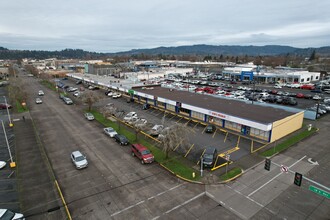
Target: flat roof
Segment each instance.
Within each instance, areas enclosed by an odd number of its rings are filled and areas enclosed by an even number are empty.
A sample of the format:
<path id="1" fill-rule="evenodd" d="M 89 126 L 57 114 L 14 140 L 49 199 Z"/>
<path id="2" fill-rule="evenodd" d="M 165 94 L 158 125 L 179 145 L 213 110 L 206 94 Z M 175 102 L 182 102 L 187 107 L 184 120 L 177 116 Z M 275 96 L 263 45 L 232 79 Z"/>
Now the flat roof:
<path id="1" fill-rule="evenodd" d="M 182 91 L 173 89 L 172 92 L 169 88 L 158 87 L 154 86 L 153 89 L 131 88 L 134 90 L 143 93 L 155 96 L 190 105 L 233 116 L 248 120 L 265 124 L 272 123 L 276 121 L 295 114 L 296 113 L 289 112 L 282 109 L 257 105 L 248 104 L 244 102 L 236 100 L 226 99 L 209 95 L 198 94 L 186 91 Z"/>

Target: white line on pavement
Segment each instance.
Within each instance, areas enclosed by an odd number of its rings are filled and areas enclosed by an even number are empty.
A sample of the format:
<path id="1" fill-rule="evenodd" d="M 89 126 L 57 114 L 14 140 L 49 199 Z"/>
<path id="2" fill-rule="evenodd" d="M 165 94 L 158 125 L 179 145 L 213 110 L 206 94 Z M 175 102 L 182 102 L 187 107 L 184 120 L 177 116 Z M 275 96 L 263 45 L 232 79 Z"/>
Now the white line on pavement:
<path id="1" fill-rule="evenodd" d="M 282 172 L 278 174 L 274 177 L 258 188 L 254 191 L 247 196 L 249 197 L 258 191 L 272 181 L 282 174 Z M 306 155 L 294 163 L 290 166 L 288 167 L 290 168 L 292 167 L 302 160 L 306 157 Z"/>
<path id="2" fill-rule="evenodd" d="M 190 202 L 200 197 L 201 196 L 205 195 L 205 192 L 203 192 L 190 199 L 182 203 L 183 204 L 178 205 L 171 209 L 165 212 L 165 214 L 167 214 L 178 208 L 180 208 L 180 207 L 185 205 Z"/>
<path id="3" fill-rule="evenodd" d="M 112 214 L 110 215 L 113 216 L 117 215 L 129 209 L 130 209 L 143 203 L 148 200 L 150 200 L 165 193 L 175 189 L 185 184 L 186 183 L 181 183 L 183 184 L 180 184 L 169 189 L 157 194 L 157 195 L 149 197 L 148 199 L 144 200 L 141 201 L 137 203 L 127 207 L 123 209 Z"/>

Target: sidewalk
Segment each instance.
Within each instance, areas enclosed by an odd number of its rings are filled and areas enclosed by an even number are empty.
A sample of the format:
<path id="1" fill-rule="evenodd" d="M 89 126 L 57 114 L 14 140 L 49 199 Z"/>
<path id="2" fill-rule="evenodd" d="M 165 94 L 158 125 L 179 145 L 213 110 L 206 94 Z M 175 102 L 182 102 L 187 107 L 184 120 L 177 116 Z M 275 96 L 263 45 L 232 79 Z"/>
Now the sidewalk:
<path id="1" fill-rule="evenodd" d="M 48 210 L 62 205 L 61 200 L 60 200 L 54 184 L 54 179 L 48 165 L 46 154 L 40 141 L 35 132 L 33 122 L 28 112 L 26 112 L 21 114 L 13 115 L 15 139 L 16 145 L 16 162 L 17 166 L 16 169 L 19 182 L 19 192 L 21 211 L 28 219 L 65 219 L 66 216 L 62 208 L 48 213 Z M 25 119 L 23 121 L 23 115 Z"/>

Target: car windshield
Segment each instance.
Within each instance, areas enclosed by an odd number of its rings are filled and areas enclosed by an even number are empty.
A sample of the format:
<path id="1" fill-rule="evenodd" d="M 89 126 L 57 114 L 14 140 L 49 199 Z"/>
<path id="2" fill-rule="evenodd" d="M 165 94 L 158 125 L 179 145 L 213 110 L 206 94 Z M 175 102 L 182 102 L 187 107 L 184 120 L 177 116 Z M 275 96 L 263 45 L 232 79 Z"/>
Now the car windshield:
<path id="1" fill-rule="evenodd" d="M 77 159 L 76 160 L 77 162 L 82 161 L 85 159 L 84 156 L 79 156 L 75 158 Z"/>
<path id="2" fill-rule="evenodd" d="M 112 128 L 107 128 L 108 133 L 109 132 L 113 132 L 115 130 Z"/>
<path id="3" fill-rule="evenodd" d="M 150 151 L 148 150 L 143 150 L 142 153 L 142 155 L 145 155 L 150 154 Z"/>
<path id="4" fill-rule="evenodd" d="M 213 159 L 213 155 L 209 154 L 204 154 L 204 159 Z"/>
<path id="5" fill-rule="evenodd" d="M 1 216 L 1 220 L 9 220 L 13 219 L 13 218 L 15 215 L 15 213 L 11 212 L 13 211 L 8 210 L 3 214 L 5 215 Z"/>

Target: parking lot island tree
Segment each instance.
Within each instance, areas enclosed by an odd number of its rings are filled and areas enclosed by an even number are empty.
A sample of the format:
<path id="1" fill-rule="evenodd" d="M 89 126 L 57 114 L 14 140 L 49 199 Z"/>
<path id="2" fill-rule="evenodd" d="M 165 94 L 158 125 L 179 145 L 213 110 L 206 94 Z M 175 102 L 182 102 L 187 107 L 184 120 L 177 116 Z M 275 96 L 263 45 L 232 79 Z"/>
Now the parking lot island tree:
<path id="1" fill-rule="evenodd" d="M 91 111 L 92 109 L 93 104 L 100 100 L 100 96 L 96 93 L 92 91 L 87 91 L 83 93 L 81 97 L 82 101 L 88 105 L 88 111 Z"/>
<path id="2" fill-rule="evenodd" d="M 159 144 L 165 153 L 165 158 L 167 159 L 169 155 L 169 152 L 172 151 L 179 146 L 183 147 L 188 145 L 188 135 L 189 129 L 185 126 L 181 124 L 177 123 L 175 123 L 175 124 L 168 127 L 165 127 L 158 137 L 158 139 L 162 142 Z"/>

